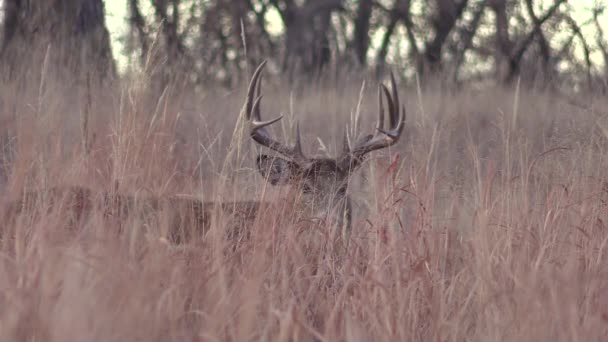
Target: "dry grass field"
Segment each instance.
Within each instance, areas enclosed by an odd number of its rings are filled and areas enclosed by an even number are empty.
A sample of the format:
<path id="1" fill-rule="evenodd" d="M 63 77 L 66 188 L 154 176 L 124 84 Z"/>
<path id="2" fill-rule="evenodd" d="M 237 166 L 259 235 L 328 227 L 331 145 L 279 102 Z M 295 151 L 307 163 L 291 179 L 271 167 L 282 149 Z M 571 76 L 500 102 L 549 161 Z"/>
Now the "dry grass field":
<path id="1" fill-rule="evenodd" d="M 245 99 L 246 83 L 233 91 L 204 88 L 194 90 L 176 86 L 161 90 L 147 88 L 146 77 L 94 90 L 49 78 L 0 85 L 1 152 L 0 207 L 3 214 L 26 192 L 41 194 L 35 207 L 23 207 L 15 219 L 0 222 L 0 341 L 570 341 L 605 341 L 608 333 L 608 102 L 605 97 L 572 96 L 581 106 L 558 96 L 532 90 L 489 88 L 451 92 L 400 88 L 408 112 L 404 135 L 399 144 L 372 156 L 358 172 L 350 187 L 355 209 L 352 235 L 346 249 L 327 239 L 326 229 L 299 217 L 279 201 L 290 189 L 267 186 L 252 165 L 260 148 L 251 142 L 239 120 Z M 135 211 L 113 220 L 95 213 L 75 223 L 62 203 L 50 203 L 49 188 L 85 187 L 93 193 L 108 192 L 158 198 L 195 197 L 204 200 L 268 200 L 270 208 L 249 227 L 250 237 L 234 243 L 223 234 L 230 218 L 219 213 L 205 236 L 176 246 L 161 237 L 171 213 L 161 212 L 151 222 Z M 292 140 L 290 125 L 299 118 L 307 154 L 337 154 L 347 121 L 352 132 L 370 133 L 377 115 L 376 84 L 355 78 L 342 83 L 291 89 L 270 76 L 265 85 L 264 112 L 268 119 L 282 112 L 287 117 L 273 131 L 283 139 Z"/>

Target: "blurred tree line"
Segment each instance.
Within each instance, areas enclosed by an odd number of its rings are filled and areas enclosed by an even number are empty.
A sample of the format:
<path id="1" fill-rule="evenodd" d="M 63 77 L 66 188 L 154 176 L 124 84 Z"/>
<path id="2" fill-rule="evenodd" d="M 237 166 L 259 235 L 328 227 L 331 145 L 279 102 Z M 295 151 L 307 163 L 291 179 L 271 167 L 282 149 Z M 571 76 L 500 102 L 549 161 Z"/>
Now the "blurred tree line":
<path id="1" fill-rule="evenodd" d="M 596 1 L 594 6 L 581 9 L 578 1 L 556 0 L 155 0 L 124 0 L 128 10 L 127 31 L 122 38 L 124 50 L 113 52 L 105 23 L 104 0 L 3 0 L 1 63 L 14 73 L 26 64 L 40 65 L 40 56 L 73 70 L 93 70 L 98 77 L 116 76 L 115 56 L 128 59 L 126 72 L 146 69 L 165 81 L 178 77 L 189 82 L 221 81 L 227 84 L 239 83 L 260 60 L 267 59 L 281 72 L 291 79 L 313 79 L 324 75 L 357 71 L 372 71 L 379 76 L 390 66 L 406 77 L 417 75 L 420 81 L 440 80 L 444 84 L 488 81 L 509 84 L 517 80 L 536 85 L 606 90 L 608 86 L 608 46 L 601 21 L 605 6 L 604 1 Z"/>

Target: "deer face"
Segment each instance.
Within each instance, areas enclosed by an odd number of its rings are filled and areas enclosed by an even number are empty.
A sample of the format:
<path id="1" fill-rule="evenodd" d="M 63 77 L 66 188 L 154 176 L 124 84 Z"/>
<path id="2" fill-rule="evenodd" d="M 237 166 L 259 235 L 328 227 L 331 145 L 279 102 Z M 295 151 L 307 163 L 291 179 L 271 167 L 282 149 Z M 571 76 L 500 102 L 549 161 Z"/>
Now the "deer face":
<path id="1" fill-rule="evenodd" d="M 299 127 L 296 123 L 296 143 L 292 146 L 287 146 L 274 139 L 265 128 L 283 118 L 281 117 L 262 122 L 261 113 L 261 73 L 265 65 L 264 61 L 256 70 L 250 83 L 247 97 L 245 114 L 250 126 L 250 136 L 257 143 L 277 152 L 286 158 L 273 157 L 262 154 L 257 157 L 257 168 L 272 185 L 291 185 L 300 190 L 302 202 L 311 218 L 319 218 L 344 227 L 350 231 L 351 208 L 347 190 L 349 177 L 361 164 L 367 153 L 388 147 L 397 142 L 403 130 L 405 117 L 405 109 L 400 113 L 400 105 L 395 80 L 391 73 L 392 93 L 382 84 L 379 89 L 379 115 L 376 135 L 362 136 L 352 147 L 346 134 L 342 153 L 336 158 L 310 158 L 305 156 L 302 150 Z M 389 129 L 384 128 L 383 94 L 388 104 Z"/>
<path id="2" fill-rule="evenodd" d="M 306 215 L 310 219 L 315 219 L 340 226 L 345 225 L 350 227 L 350 199 L 347 193 L 348 182 L 350 174 L 349 170 L 342 169 L 336 160 L 328 158 L 311 158 L 307 164 L 301 165 L 286 159 L 260 154 L 257 159 L 257 168 L 264 178 L 272 185 L 291 185 L 297 193 Z"/>

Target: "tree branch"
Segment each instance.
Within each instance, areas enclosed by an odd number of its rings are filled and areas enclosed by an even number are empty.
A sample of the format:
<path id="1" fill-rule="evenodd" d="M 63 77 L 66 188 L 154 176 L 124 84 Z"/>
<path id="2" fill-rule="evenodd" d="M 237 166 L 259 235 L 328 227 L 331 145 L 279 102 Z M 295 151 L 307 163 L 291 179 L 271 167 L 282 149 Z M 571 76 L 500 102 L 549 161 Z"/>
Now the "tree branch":
<path id="1" fill-rule="evenodd" d="M 130 18 L 129 20 L 132 26 L 134 27 L 138 34 L 141 47 L 141 56 L 142 62 L 145 60 L 149 52 L 149 47 L 150 45 L 148 33 L 145 20 L 139 9 L 139 0 L 129 0 L 128 6 L 130 14 Z"/>
<path id="2" fill-rule="evenodd" d="M 456 56 L 454 64 L 453 80 L 455 83 L 458 79 L 461 67 L 464 61 L 464 58 L 468 50 L 471 48 L 473 40 L 476 34 L 486 9 L 487 5 L 487 0 L 482 0 L 478 2 L 477 7 L 474 11 L 473 17 L 468 25 L 463 30 L 461 34 L 462 38 L 462 42 L 461 47 Z"/>
<path id="3" fill-rule="evenodd" d="M 600 24 L 598 19 L 599 15 L 603 13 L 604 9 L 603 7 L 594 9 L 593 14 L 593 20 L 597 31 L 596 42 L 599 48 L 601 53 L 604 60 L 604 76 L 608 83 L 608 48 L 604 40 L 605 35 L 601 24 Z"/>
<path id="4" fill-rule="evenodd" d="M 584 57 L 586 64 L 586 72 L 588 87 L 590 90 L 592 87 L 592 62 L 590 57 L 591 51 L 589 46 L 583 34 L 582 33 L 581 29 L 574 19 L 569 16 L 565 16 L 565 19 L 571 28 L 574 34 L 578 37 L 581 42 L 583 46 Z"/>
<path id="5" fill-rule="evenodd" d="M 540 52 L 542 57 L 545 69 L 548 65 L 551 56 L 551 51 L 550 47 L 542 30 L 538 30 L 537 33 L 538 40 Z M 527 9 L 528 14 L 531 18 L 535 26 L 540 27 L 540 20 L 534 11 L 533 0 L 525 0 L 525 4 Z"/>
<path id="6" fill-rule="evenodd" d="M 511 63 L 519 64 L 525 52 L 536 35 L 540 33 L 542 26 L 547 20 L 551 18 L 562 4 L 568 0 L 556 0 L 553 6 L 540 18 L 535 22 L 533 28 L 518 45 L 514 50 L 514 52 L 510 55 Z"/>
<path id="7" fill-rule="evenodd" d="M 310 0 L 306 2 L 305 6 L 298 11 L 298 15 L 302 15 L 308 18 L 320 12 L 335 11 L 340 11 L 344 10 L 343 3 L 342 5 L 342 0 Z"/>

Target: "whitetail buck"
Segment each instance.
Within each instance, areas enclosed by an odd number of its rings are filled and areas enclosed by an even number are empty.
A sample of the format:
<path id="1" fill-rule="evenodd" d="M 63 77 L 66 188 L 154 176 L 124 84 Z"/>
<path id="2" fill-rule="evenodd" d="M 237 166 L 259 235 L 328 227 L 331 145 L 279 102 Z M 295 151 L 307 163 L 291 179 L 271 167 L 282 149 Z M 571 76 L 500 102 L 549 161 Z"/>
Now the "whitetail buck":
<path id="1" fill-rule="evenodd" d="M 307 158 L 302 151 L 299 128 L 296 123 L 296 138 L 294 146 L 286 146 L 271 136 L 267 127 L 283 118 L 281 117 L 263 122 L 261 114 L 261 74 L 265 66 L 264 61 L 254 72 L 247 93 L 245 113 L 249 126 L 249 134 L 255 142 L 280 154 L 283 158 L 261 154 L 256 159 L 258 171 L 273 185 L 291 185 L 296 193 L 298 216 L 310 219 L 318 219 L 339 229 L 342 234 L 349 232 L 351 225 L 351 205 L 348 193 L 348 179 L 361 164 L 368 153 L 391 146 L 398 141 L 403 130 L 405 117 L 405 108 L 400 112 L 400 103 L 395 80 L 391 73 L 391 91 L 382 83 L 379 88 L 379 117 L 375 134 L 362 137 L 351 146 L 346 133 L 342 152 L 337 158 Z M 171 198 L 142 198 L 110 192 L 97 193 L 82 187 L 62 187 L 43 192 L 28 192 L 21 199 L 4 207 L 3 230 L 11 229 L 8 225 L 14 224 L 16 216 L 33 212 L 39 215 L 41 210 L 58 210 L 70 223 L 79 222 L 89 217 L 91 212 L 96 211 L 106 218 L 122 221 L 136 212 L 138 216 L 147 216 L 151 213 L 162 211 L 168 219 L 169 237 L 176 242 L 189 238 L 191 234 L 201 234 L 207 231 L 213 211 L 218 209 L 233 217 L 232 223 L 245 230 L 262 208 L 263 204 L 255 201 L 239 202 L 205 202 L 195 199 Z M 384 118 L 383 94 L 387 101 L 389 128 L 384 127 Z"/>

